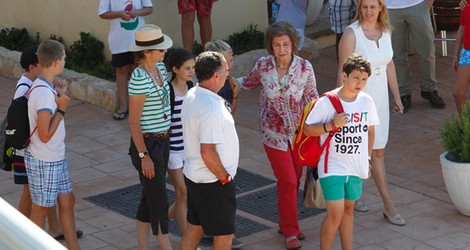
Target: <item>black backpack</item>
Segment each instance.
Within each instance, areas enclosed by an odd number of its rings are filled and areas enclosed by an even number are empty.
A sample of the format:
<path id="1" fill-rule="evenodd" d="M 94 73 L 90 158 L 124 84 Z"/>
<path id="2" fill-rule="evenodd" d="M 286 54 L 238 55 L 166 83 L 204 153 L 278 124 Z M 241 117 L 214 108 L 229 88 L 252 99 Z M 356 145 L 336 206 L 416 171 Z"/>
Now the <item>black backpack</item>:
<path id="1" fill-rule="evenodd" d="M 12 147 L 16 149 L 23 149 L 28 146 L 31 137 L 37 129 L 37 125 L 31 133 L 30 129 L 28 113 L 28 98 L 30 94 L 35 88 L 40 87 L 48 87 L 44 85 L 37 85 L 27 91 L 24 95 L 13 100 L 8 109 L 7 116 L 7 124 L 5 130 L 6 137 L 6 141 L 7 145 Z"/>
<path id="2" fill-rule="evenodd" d="M 6 171 L 11 171 L 13 166 L 13 161 L 12 148 L 7 145 L 6 142 L 5 134 L 6 122 L 6 117 L 1 124 L 0 127 L 0 169 L 2 169 Z"/>

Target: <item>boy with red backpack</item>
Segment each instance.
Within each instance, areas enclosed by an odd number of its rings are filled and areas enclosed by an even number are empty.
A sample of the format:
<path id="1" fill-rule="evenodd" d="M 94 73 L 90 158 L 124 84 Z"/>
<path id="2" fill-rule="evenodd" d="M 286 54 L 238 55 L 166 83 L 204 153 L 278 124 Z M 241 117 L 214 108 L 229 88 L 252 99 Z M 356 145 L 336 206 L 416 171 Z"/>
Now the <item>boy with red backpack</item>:
<path id="1" fill-rule="evenodd" d="M 326 96 L 319 99 L 307 118 L 304 133 L 309 136 L 320 136 L 323 144 L 330 131 L 340 128 L 334 135 L 330 142 L 329 153 L 326 164 L 325 161 L 326 149 L 322 154 L 318 164 L 318 173 L 327 208 L 327 214 L 321 225 L 320 238 L 320 249 L 330 249 L 334 240 L 337 231 L 341 227 L 340 234 L 342 249 L 352 249 L 354 202 L 362 196 L 362 179 L 369 178 L 368 158 L 371 154 L 375 133 L 374 127 L 379 121 L 375 105 L 370 96 L 362 92 L 371 73 L 370 62 L 360 55 L 351 55 L 343 66 L 342 74 L 343 86 L 332 91 L 338 95 L 344 110 L 344 113 L 336 113 L 331 101 Z M 324 168 L 327 163 L 329 168 Z"/>

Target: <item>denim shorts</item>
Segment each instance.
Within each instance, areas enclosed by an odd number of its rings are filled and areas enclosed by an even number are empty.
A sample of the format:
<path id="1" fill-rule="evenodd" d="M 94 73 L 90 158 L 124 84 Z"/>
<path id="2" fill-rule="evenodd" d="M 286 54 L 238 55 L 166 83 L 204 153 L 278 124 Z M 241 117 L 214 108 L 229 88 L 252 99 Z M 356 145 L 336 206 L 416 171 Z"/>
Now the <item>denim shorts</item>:
<path id="1" fill-rule="evenodd" d="M 320 178 L 321 189 L 322 188 L 325 200 L 329 201 L 338 200 L 350 200 L 354 201 L 360 199 L 362 192 L 362 179 L 356 176 L 328 176 L 330 177 Z"/>
<path id="2" fill-rule="evenodd" d="M 51 207 L 57 204 L 56 203 L 58 194 L 65 193 L 72 193 L 72 184 L 66 159 L 54 162 L 48 162 L 36 159 L 27 151 L 25 151 L 25 162 L 32 202 L 42 207 Z"/>
<path id="3" fill-rule="evenodd" d="M 463 48 L 462 49 L 459 61 L 459 65 L 470 65 L 470 50 L 467 50 Z"/>

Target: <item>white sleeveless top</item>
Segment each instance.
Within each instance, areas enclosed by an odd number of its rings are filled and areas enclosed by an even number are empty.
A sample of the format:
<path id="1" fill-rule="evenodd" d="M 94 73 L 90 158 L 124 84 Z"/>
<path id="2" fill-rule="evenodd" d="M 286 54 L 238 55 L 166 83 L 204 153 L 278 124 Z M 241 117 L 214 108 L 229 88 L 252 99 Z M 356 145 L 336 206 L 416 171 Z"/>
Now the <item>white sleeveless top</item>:
<path id="1" fill-rule="evenodd" d="M 375 127 L 375 136 L 374 149 L 382 149 L 387 145 L 389 131 L 390 109 L 386 68 L 387 64 L 392 60 L 393 54 L 390 32 L 386 31 L 382 31 L 382 35 L 379 39 L 378 42 L 368 39 L 359 25 L 358 20 L 349 26 L 354 32 L 356 39 L 356 45 L 354 52 L 361 55 L 370 60 L 371 64 L 372 72 L 363 91 L 370 95 L 374 101 L 379 116 L 380 124 Z"/>

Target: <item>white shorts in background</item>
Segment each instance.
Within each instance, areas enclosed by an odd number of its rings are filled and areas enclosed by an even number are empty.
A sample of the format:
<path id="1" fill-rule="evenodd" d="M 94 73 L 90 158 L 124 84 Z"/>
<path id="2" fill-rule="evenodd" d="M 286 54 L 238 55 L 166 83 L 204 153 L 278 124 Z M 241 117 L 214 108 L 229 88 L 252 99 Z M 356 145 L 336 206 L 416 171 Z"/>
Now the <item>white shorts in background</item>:
<path id="1" fill-rule="evenodd" d="M 184 165 L 184 151 L 170 151 L 169 157 L 168 168 L 170 170 L 179 169 L 183 167 Z"/>

